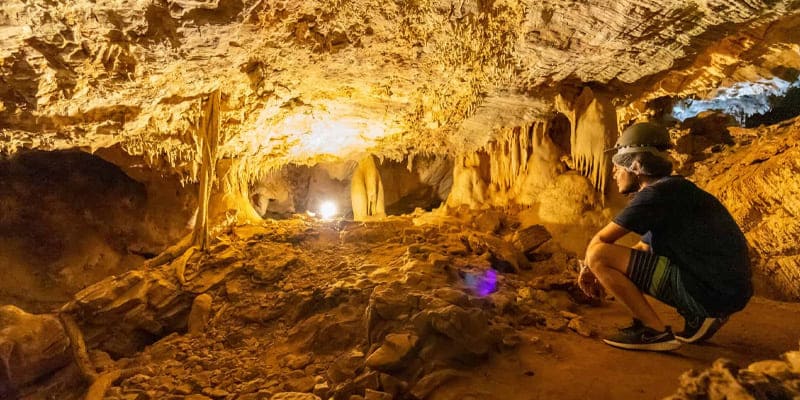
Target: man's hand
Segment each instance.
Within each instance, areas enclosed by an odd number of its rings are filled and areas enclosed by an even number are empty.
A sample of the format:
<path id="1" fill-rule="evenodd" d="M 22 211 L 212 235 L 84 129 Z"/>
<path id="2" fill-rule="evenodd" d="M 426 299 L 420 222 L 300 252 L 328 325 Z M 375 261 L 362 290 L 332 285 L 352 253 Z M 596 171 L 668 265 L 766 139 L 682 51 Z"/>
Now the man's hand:
<path id="1" fill-rule="evenodd" d="M 605 297 L 605 290 L 596 277 L 584 262 L 580 261 L 579 263 L 580 267 L 580 273 L 578 279 L 578 286 L 588 297 L 593 298 L 601 299 Z"/>

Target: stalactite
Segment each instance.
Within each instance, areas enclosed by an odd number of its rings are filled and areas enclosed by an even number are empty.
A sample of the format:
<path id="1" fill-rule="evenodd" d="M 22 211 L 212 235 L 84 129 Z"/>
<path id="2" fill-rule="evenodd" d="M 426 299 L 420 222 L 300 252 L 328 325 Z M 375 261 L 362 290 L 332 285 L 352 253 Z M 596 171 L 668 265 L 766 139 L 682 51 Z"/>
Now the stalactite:
<path id="1" fill-rule="evenodd" d="M 520 170 L 521 174 L 527 175 L 528 169 L 528 160 L 532 153 L 531 148 L 532 144 L 531 137 L 532 129 L 537 123 L 535 122 L 531 124 L 523 126 L 520 130 L 520 139 L 519 143 L 521 168 Z"/>
<path id="2" fill-rule="evenodd" d="M 510 184 L 511 177 L 517 177 L 520 171 L 520 159 L 519 142 L 521 142 L 520 136 L 519 131 L 520 133 L 520 128 L 515 128 L 511 131 L 513 138 L 507 142 L 510 152 L 510 160 L 511 168 L 509 180 L 509 188 Z"/>
<path id="3" fill-rule="evenodd" d="M 595 188 L 601 193 L 605 193 L 608 178 L 610 170 L 610 159 L 604 150 L 612 145 L 617 132 L 616 123 L 616 111 L 607 99 L 597 95 L 587 86 L 572 103 L 560 95 L 556 97 L 556 108 L 567 116 L 571 124 L 571 134 L 570 138 L 571 154 L 576 169 L 583 175 L 587 177 Z"/>

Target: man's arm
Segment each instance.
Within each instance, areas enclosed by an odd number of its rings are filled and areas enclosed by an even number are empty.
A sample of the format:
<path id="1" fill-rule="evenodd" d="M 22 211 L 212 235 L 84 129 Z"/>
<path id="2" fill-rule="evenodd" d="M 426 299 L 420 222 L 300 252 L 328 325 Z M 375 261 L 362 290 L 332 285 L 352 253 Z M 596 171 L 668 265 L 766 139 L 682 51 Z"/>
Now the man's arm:
<path id="1" fill-rule="evenodd" d="M 598 244 L 614 244 L 618 240 L 631 231 L 614 222 L 610 222 L 597 233 L 594 236 L 587 247 L 587 253 L 594 246 Z"/>

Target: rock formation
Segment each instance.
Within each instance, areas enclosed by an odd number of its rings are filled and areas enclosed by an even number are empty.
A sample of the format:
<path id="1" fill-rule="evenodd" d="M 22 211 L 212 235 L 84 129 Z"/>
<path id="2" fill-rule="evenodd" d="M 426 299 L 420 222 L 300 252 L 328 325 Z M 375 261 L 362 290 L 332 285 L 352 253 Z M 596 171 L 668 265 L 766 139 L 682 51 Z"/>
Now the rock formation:
<path id="1" fill-rule="evenodd" d="M 649 118 L 671 127 L 677 168 L 723 200 L 743 229 L 751 246 L 759 295 L 800 301 L 800 254 L 798 217 L 800 112 L 789 91 L 742 127 L 742 116 L 710 112 L 679 122 L 671 113 L 673 106 L 739 90 L 744 85 L 779 81 L 798 89 L 800 62 L 800 3 L 792 0 L 671 1 L 455 0 L 374 1 L 170 0 L 4 0 L 0 6 L 0 264 L 4 264 L 0 307 L 0 395 L 103 398 L 376 399 L 428 398 L 450 383 L 468 378 L 473 367 L 520 344 L 524 326 L 589 336 L 595 332 L 573 308 L 586 300 L 573 288 L 574 265 L 592 234 L 613 215 L 624 199 L 614 192 L 608 149 L 629 123 Z M 760 363 L 755 377 L 719 361 L 710 372 L 686 377 L 680 396 L 691 397 L 711 393 L 698 382 L 727 381 L 734 395 L 796 395 L 796 368 Z M 340 208 L 326 220 L 313 218 L 328 200 Z"/>

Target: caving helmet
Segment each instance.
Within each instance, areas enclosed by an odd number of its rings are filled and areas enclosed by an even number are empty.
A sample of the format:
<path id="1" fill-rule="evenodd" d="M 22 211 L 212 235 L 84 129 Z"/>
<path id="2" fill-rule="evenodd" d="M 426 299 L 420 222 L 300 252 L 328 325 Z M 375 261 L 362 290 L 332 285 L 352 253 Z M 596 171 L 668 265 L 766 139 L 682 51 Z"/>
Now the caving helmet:
<path id="1" fill-rule="evenodd" d="M 658 159 L 669 162 L 669 157 L 665 151 L 671 146 L 669 132 L 663 127 L 653 123 L 647 122 L 637 123 L 625 129 L 613 148 L 608 150 L 617 152 L 612 158 L 612 162 L 616 165 L 636 174 L 652 175 L 647 171 L 652 169 L 647 164 L 663 164 Z M 638 153 L 649 153 L 653 156 L 647 156 L 646 160 L 652 160 L 652 162 L 633 165 L 634 155 Z M 663 167 L 656 169 L 663 170 Z"/>

